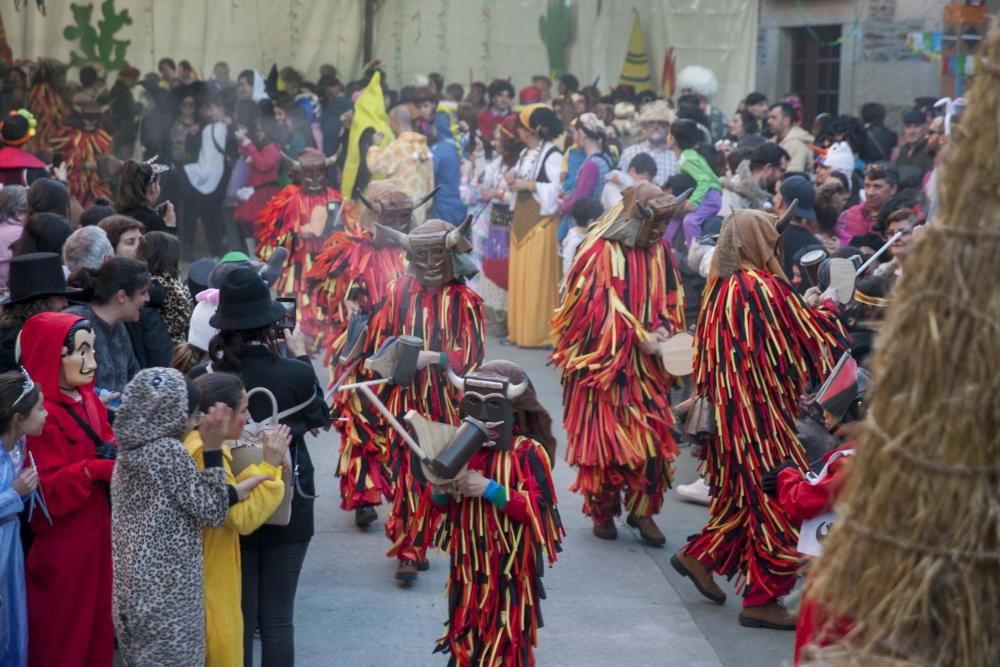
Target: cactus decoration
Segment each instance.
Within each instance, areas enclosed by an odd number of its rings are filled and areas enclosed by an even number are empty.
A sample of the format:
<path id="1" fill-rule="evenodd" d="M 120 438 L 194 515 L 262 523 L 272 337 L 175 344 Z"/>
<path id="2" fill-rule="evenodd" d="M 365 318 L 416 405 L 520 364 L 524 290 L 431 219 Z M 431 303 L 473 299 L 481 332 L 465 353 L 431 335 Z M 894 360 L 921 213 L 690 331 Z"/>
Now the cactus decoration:
<path id="1" fill-rule="evenodd" d="M 547 49 L 550 69 L 550 76 L 556 78 L 566 73 L 566 54 L 567 48 L 572 38 L 572 11 L 568 0 L 548 0 L 546 14 L 539 17 L 539 29 L 541 38 Z"/>
<path id="2" fill-rule="evenodd" d="M 91 24 L 94 4 L 84 5 L 71 4 L 71 10 L 76 24 L 65 27 L 63 34 L 68 41 L 74 42 L 78 40 L 81 53 L 71 51 L 71 66 L 78 67 L 90 64 L 100 65 L 107 71 L 121 70 L 127 63 L 125 56 L 131 40 L 119 40 L 114 37 L 124 26 L 131 25 L 133 21 L 127 9 L 120 12 L 116 11 L 114 0 L 105 0 L 101 5 L 102 18 L 98 20 L 96 29 Z"/>

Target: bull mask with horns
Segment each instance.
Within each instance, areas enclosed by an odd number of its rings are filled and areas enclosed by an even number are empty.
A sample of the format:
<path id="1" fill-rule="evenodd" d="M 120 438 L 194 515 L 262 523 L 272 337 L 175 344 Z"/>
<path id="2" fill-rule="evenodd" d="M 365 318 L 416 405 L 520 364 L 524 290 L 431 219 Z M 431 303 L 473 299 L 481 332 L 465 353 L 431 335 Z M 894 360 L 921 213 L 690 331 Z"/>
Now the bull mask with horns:
<path id="1" fill-rule="evenodd" d="M 303 192 L 314 195 L 324 193 L 328 185 L 327 180 L 327 171 L 336 161 L 336 157 L 327 157 L 319 150 L 312 148 L 307 148 L 300 153 L 298 159 L 294 159 L 282 152 L 281 155 L 284 161 L 289 165 L 290 171 L 298 174 L 298 183 Z"/>
<path id="2" fill-rule="evenodd" d="M 368 209 L 362 212 L 360 223 L 361 227 L 375 233 L 375 223 L 406 233 L 411 228 L 413 211 L 431 201 L 441 187 L 438 186 L 415 202 L 412 198 L 393 181 L 386 180 L 382 181 L 374 181 L 368 185 L 368 198 L 359 190 L 355 190 L 355 197 Z"/>
<path id="3" fill-rule="evenodd" d="M 641 183 L 622 190 L 623 203 L 620 209 L 611 209 L 608 214 L 614 216 L 602 233 L 603 238 L 620 242 L 629 247 L 649 248 L 660 242 L 670 221 L 681 209 L 692 192 L 689 190 L 676 197 L 665 193 L 657 186 L 651 183 Z"/>
<path id="4" fill-rule="evenodd" d="M 425 288 L 442 287 L 457 279 L 462 279 L 475 275 L 476 269 L 467 256 L 472 247 L 467 235 L 472 223 L 473 216 L 469 215 L 458 228 L 442 220 L 428 220 L 407 234 L 387 226 L 376 224 L 377 236 L 387 242 L 404 248 L 410 261 L 407 270 L 408 275 L 415 277 Z"/>
<path id="5" fill-rule="evenodd" d="M 460 411 L 463 418 L 470 417 L 485 425 L 490 440 L 485 446 L 504 451 L 511 449 L 513 442 L 514 402 L 524 394 L 531 385 L 526 377 L 522 382 L 515 384 L 500 374 L 472 372 L 462 378 L 449 368 L 448 375 L 450 383 L 458 390 L 462 392 Z"/>

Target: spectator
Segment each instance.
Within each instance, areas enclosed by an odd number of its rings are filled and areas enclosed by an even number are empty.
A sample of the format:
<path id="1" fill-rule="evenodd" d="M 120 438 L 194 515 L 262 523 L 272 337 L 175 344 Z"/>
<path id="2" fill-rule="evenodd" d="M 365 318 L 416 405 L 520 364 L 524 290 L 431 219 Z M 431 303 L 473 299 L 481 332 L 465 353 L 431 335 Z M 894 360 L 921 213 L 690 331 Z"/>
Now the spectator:
<path id="1" fill-rule="evenodd" d="M 67 297 L 77 295 L 81 290 L 68 287 L 59 256 L 53 253 L 31 253 L 13 258 L 10 263 L 9 292 L 0 302 L 0 372 L 16 369 L 18 365 L 16 354 L 18 337 L 27 319 L 42 312 L 59 312 L 68 306 Z"/>
<path id="2" fill-rule="evenodd" d="M 279 173 L 281 166 L 281 152 L 277 139 L 277 132 L 273 119 L 259 118 L 253 127 L 241 126 L 236 133 L 240 154 L 247 164 L 247 179 L 244 187 L 237 191 L 237 197 L 240 201 L 233 213 L 234 220 L 238 223 L 240 232 L 245 239 L 252 239 L 254 235 L 254 222 L 259 212 L 280 189 L 279 180 Z"/>
<path id="3" fill-rule="evenodd" d="M 856 159 L 847 141 L 839 141 L 834 143 L 828 148 L 826 154 L 818 160 L 816 168 L 816 185 L 823 185 L 835 172 L 843 175 L 847 182 L 848 192 L 851 192 L 852 177 L 855 169 Z"/>
<path id="4" fill-rule="evenodd" d="M 392 109 L 389 113 L 390 126 L 396 137 L 385 149 L 380 146 L 385 137 L 380 133 L 375 133 L 373 145 L 366 152 L 366 162 L 370 171 L 384 174 L 386 179 L 392 180 L 416 202 L 431 191 L 434 185 L 434 166 L 431 153 L 425 136 L 413 131 L 412 117 L 406 106 L 401 105 Z M 423 220 L 424 212 L 418 209 L 414 214 L 414 226 Z"/>
<path id="5" fill-rule="evenodd" d="M 236 86 L 236 92 L 237 100 L 249 100 L 256 103 L 269 99 L 266 90 L 264 78 L 256 70 L 248 69 L 240 72 Z"/>
<path id="6" fill-rule="evenodd" d="M 899 148 L 895 163 L 898 170 L 900 179 L 899 188 L 905 190 L 919 190 L 923 185 L 925 175 L 930 172 L 934 165 L 934 159 L 928 147 L 926 115 L 919 111 L 913 110 L 905 114 L 903 118 L 904 129 L 903 134 L 903 143 Z"/>
<path id="7" fill-rule="evenodd" d="M 697 185 L 685 205 L 686 213 L 683 219 L 684 242 L 685 247 L 690 246 L 691 241 L 701 234 L 701 228 L 705 219 L 717 215 L 721 207 L 722 193 L 721 182 L 703 156 L 696 150 L 701 138 L 701 133 L 694 121 L 679 119 L 670 126 L 669 145 L 679 159 L 680 170 L 691 177 Z M 673 243 L 677 230 L 677 220 L 670 221 L 664 236 L 668 243 Z"/>
<path id="8" fill-rule="evenodd" d="M 609 209 L 620 201 L 622 197 L 622 190 L 638 182 L 653 182 L 656 176 L 657 166 L 652 157 L 646 153 L 639 153 L 629 163 L 627 173 L 616 169 L 609 172 L 601 196 L 600 202 L 605 209 Z"/>
<path id="9" fill-rule="evenodd" d="M 230 69 L 228 63 L 221 61 L 214 65 L 211 78 L 209 82 L 210 89 L 213 94 L 221 94 L 235 88 L 235 84 L 230 77 Z"/>
<path id="10" fill-rule="evenodd" d="M 265 523 L 282 502 L 285 490 L 282 467 L 291 437 L 288 427 L 280 424 L 274 431 L 266 432 L 263 437 L 264 460 L 259 464 L 251 464 L 235 476 L 231 468 L 231 453 L 225 441 L 221 446 L 222 464 L 228 484 L 233 487 L 256 477 L 269 477 L 249 491 L 247 497 L 229 507 L 224 525 L 207 529 L 203 533 L 204 552 L 205 667 L 221 667 L 243 665 L 243 619 L 241 607 L 242 569 L 239 555 L 240 535 L 251 534 Z M 195 383 L 200 393 L 198 408 L 202 414 L 208 414 L 214 405 L 223 405 L 231 410 L 231 417 L 225 422 L 223 435 L 226 441 L 234 441 L 242 436 L 248 417 L 248 396 L 238 375 L 227 373 L 209 373 L 198 378 Z M 206 459 L 212 459 L 210 432 L 203 434 L 200 425 L 190 432 L 184 440 L 184 446 L 194 459 L 199 469 L 206 469 Z"/>
<path id="11" fill-rule="evenodd" d="M 575 203 L 583 199 L 598 201 L 602 194 L 608 175 L 613 168 L 613 162 L 606 149 L 605 134 L 605 124 L 592 113 L 585 113 L 575 119 L 571 125 L 575 144 L 581 147 L 585 157 L 577 175 L 573 191 L 563 199 L 560 209 L 564 216 L 572 216 L 571 210 Z"/>
<path id="12" fill-rule="evenodd" d="M 65 218 L 69 217 L 71 199 L 69 191 L 63 183 L 49 178 L 44 178 L 36 181 L 29 186 L 27 198 L 29 216 L 35 213 L 52 213 Z"/>
<path id="13" fill-rule="evenodd" d="M 291 520 L 287 526 L 264 526 L 241 541 L 243 575 L 244 661 L 252 665 L 255 628 L 260 630 L 262 667 L 273 667 L 294 664 L 294 601 L 300 572 L 313 531 L 314 471 L 304 437 L 309 430 L 329 426 L 328 410 L 300 332 L 284 332 L 288 351 L 297 358 L 285 358 L 278 355 L 276 325 L 285 315 L 285 307 L 273 301 L 267 285 L 253 270 L 239 268 L 228 274 L 220 291 L 219 310 L 210 322 L 221 330 L 210 345 L 212 372 L 231 372 L 239 375 L 248 391 L 263 386 L 275 395 L 279 411 L 290 411 L 281 422 L 289 427 L 293 437 L 290 449 L 295 492 L 292 502 Z M 271 403 L 261 395 L 250 401 L 249 410 L 254 419 L 260 421 L 272 415 Z M 193 376 L 203 375 L 207 369 L 200 367 L 191 371 Z"/>
<path id="14" fill-rule="evenodd" d="M 720 215 L 725 217 L 735 208 L 770 209 L 772 196 L 775 192 L 777 183 L 787 170 L 790 155 L 776 143 L 767 142 L 753 148 L 749 155 L 749 159 L 741 161 L 737 167 L 736 175 L 731 181 L 729 190 L 734 194 L 720 209 Z"/>
<path id="15" fill-rule="evenodd" d="M 744 109 L 748 112 L 753 115 L 759 127 L 766 127 L 768 118 L 769 107 L 767 97 L 762 93 L 754 91 L 748 94 L 744 101 Z"/>
<path id="16" fill-rule="evenodd" d="M 193 300 L 186 284 L 179 279 L 180 245 L 175 236 L 162 232 L 150 232 L 144 236 L 140 242 L 136 258 L 146 263 L 153 285 L 157 285 L 165 291 L 165 297 L 160 311 L 160 315 L 174 344 L 186 343 L 193 307 Z"/>
<path id="17" fill-rule="evenodd" d="M 107 95 L 109 110 L 105 129 L 112 135 L 115 154 L 119 157 L 125 157 L 133 155 L 137 132 L 136 103 L 131 90 L 139 83 L 140 71 L 134 67 L 127 65 L 118 71 L 115 81 Z"/>
<path id="18" fill-rule="evenodd" d="M 84 210 L 79 219 L 79 227 L 97 226 L 103 220 L 117 213 L 111 206 L 94 202 L 91 206 Z"/>
<path id="19" fill-rule="evenodd" d="M 112 522 L 113 606 L 119 652 L 124 663 L 132 665 L 203 665 L 205 661 L 205 619 L 203 585 L 203 529 L 222 526 L 230 505 L 248 495 L 246 487 L 264 480 L 260 475 L 232 487 L 227 482 L 221 449 L 232 411 L 224 405 L 212 406 L 200 422 L 206 468 L 200 471 L 181 443 L 194 426 L 201 392 L 177 370 L 157 368 L 141 371 L 127 386 L 115 424 L 120 454 L 111 482 L 111 501 L 115 509 Z"/>
<path id="20" fill-rule="evenodd" d="M 889 215 L 885 233 L 887 239 L 891 238 L 897 233 L 901 233 L 900 237 L 889 247 L 888 254 L 892 257 L 877 267 L 874 272 L 874 276 L 882 276 L 889 280 L 890 288 L 902 274 L 906 260 L 912 248 L 912 242 L 914 230 L 920 223 L 919 218 L 913 210 L 908 208 L 901 208 Z"/>
<path id="21" fill-rule="evenodd" d="M 812 173 L 813 169 L 813 155 L 810 145 L 815 139 L 798 124 L 796 111 L 792 105 L 787 102 L 780 102 L 771 106 L 768 118 L 768 127 L 773 135 L 773 140 L 783 148 L 789 156 L 787 170 L 794 172 Z"/>
<path id="22" fill-rule="evenodd" d="M 33 154 L 24 149 L 32 137 L 32 130 L 30 122 L 35 120 L 29 111 L 22 109 L 19 114 L 16 106 L 0 123 L 0 166 L 0 186 L 18 185 L 29 186 L 37 180 L 47 178 L 46 165 Z"/>
<path id="23" fill-rule="evenodd" d="M 27 188 L 19 185 L 8 185 L 0 189 L 0 292 L 6 292 L 8 288 L 10 262 L 13 256 L 12 246 L 18 241 L 22 234 L 24 224 L 28 216 L 27 193 Z"/>
<path id="24" fill-rule="evenodd" d="M 467 210 L 460 197 L 461 172 L 461 149 L 452 133 L 450 116 L 447 112 L 437 111 L 434 118 L 436 140 L 431 147 L 434 179 L 434 186 L 438 188 L 428 215 L 430 219 L 440 219 L 457 226 L 464 220 Z"/>
<path id="25" fill-rule="evenodd" d="M 678 163 L 675 153 L 667 146 L 667 138 L 671 124 L 676 117 L 665 101 L 657 100 L 643 106 L 639 115 L 639 121 L 645 139 L 630 146 L 623 151 L 618 164 L 619 170 L 626 171 L 635 156 L 641 153 L 649 155 L 656 164 L 655 184 L 662 187 L 670 177 L 678 172 Z"/>
<path id="26" fill-rule="evenodd" d="M 847 202 L 850 195 L 845 181 L 835 178 L 830 178 L 817 189 L 815 210 L 817 218 L 817 230 L 815 234 L 829 254 L 832 254 L 840 248 L 840 242 L 836 232 L 837 221 Z"/>
<path id="27" fill-rule="evenodd" d="M 782 178 L 774 204 L 775 212 L 781 215 L 785 214 L 790 203 L 797 200 L 797 204 L 793 218 L 782 234 L 783 252 L 783 264 L 785 273 L 794 288 L 801 293 L 809 286 L 808 281 L 804 281 L 799 263 L 795 259 L 803 250 L 811 246 L 821 245 L 821 241 L 814 235 L 817 230 L 817 218 L 815 210 L 816 193 L 814 187 L 807 177 L 797 174 Z"/>
<path id="28" fill-rule="evenodd" d="M 480 134 L 485 137 L 493 137 L 496 128 L 504 118 L 512 112 L 511 106 L 515 91 L 513 86 L 507 80 L 495 79 L 488 88 L 489 102 L 489 107 L 480 112 L 477 118 L 477 124 Z"/>
<path id="29" fill-rule="evenodd" d="M 457 103 L 455 104 L 462 102 L 464 95 L 464 89 L 460 83 L 452 83 L 447 85 L 444 92 L 445 94 L 445 99 Z"/>
<path id="30" fill-rule="evenodd" d="M 132 218 L 142 223 L 146 231 L 165 231 L 176 228 L 176 215 L 173 203 L 167 200 L 162 207 L 158 207 L 161 191 L 160 165 L 130 160 L 123 164 L 119 182 L 118 194 L 114 209 L 121 215 Z"/>
<path id="31" fill-rule="evenodd" d="M 4 450 L 0 458 L 0 552 L 0 561 L 5 565 L 0 572 L 0 588 L 3 592 L 3 606 L 0 610 L 0 652 L 6 665 L 20 667 L 27 666 L 27 612 L 24 563 L 24 554 L 17 515 L 28 503 L 38 484 L 38 473 L 28 461 L 25 452 L 25 436 L 41 436 L 47 416 L 40 388 L 25 372 L 12 371 L 0 374 L 0 442 Z"/>
<path id="32" fill-rule="evenodd" d="M 62 256 L 65 267 L 70 274 L 80 268 L 99 269 L 106 259 L 115 256 L 114 249 L 105 231 L 97 226 L 80 227 L 69 236 L 63 247 Z"/>
<path id="33" fill-rule="evenodd" d="M 560 250 L 560 255 L 562 259 L 562 276 L 564 280 L 572 266 L 578 247 L 586 235 L 586 231 L 589 225 L 603 214 L 604 210 L 596 200 L 589 198 L 575 200 L 569 211 L 575 223 L 573 228 L 571 228 L 562 242 Z"/>
<path id="34" fill-rule="evenodd" d="M 49 252 L 61 255 L 63 245 L 72 232 L 72 227 L 67 219 L 57 214 L 51 213 L 32 213 L 25 224 L 21 235 L 12 248 L 14 256 L 30 253 L 43 252 Z"/>
<path id="35" fill-rule="evenodd" d="M 718 91 L 718 82 L 713 72 L 705 67 L 695 65 L 685 67 L 677 74 L 677 87 L 682 95 L 693 95 L 697 97 L 700 111 L 708 122 L 702 124 L 707 127 L 711 135 L 711 141 L 722 139 L 726 136 L 727 123 L 724 114 L 716 107 L 712 103 Z"/>
<path id="36" fill-rule="evenodd" d="M 733 116 L 729 123 L 729 132 L 727 137 L 730 142 L 739 145 L 743 145 L 748 142 L 752 142 L 752 137 L 756 137 L 759 133 L 759 128 L 757 120 L 753 114 L 748 111 L 737 111 Z"/>
<path id="37" fill-rule="evenodd" d="M 102 220 L 97 226 L 106 232 L 109 241 L 114 249 L 116 256 L 134 258 L 140 241 L 146 230 L 141 222 L 125 215 L 115 215 Z"/>
<path id="38" fill-rule="evenodd" d="M 552 87 L 552 80 L 546 75 L 533 75 L 531 81 L 532 85 L 540 90 L 541 94 L 540 102 L 546 104 L 551 103 L 552 99 L 551 89 Z"/>
<path id="39" fill-rule="evenodd" d="M 320 122 L 323 140 L 323 150 L 326 155 L 331 156 L 336 155 L 340 145 L 343 126 L 342 116 L 353 108 L 351 100 L 344 93 L 344 88 L 340 80 L 335 77 L 322 77 L 318 83 L 322 99 Z"/>
<path id="40" fill-rule="evenodd" d="M 122 257 L 112 257 L 97 270 L 86 268 L 78 269 L 71 277 L 71 284 L 83 288 L 86 303 L 72 306 L 67 310 L 89 320 L 92 324 L 95 336 L 94 349 L 97 365 L 95 376 L 97 388 L 120 394 L 128 382 L 140 369 L 125 322 L 138 322 L 141 309 L 149 300 L 149 275 L 144 264 L 133 259 Z"/>
<path id="41" fill-rule="evenodd" d="M 843 246 L 848 245 L 852 237 L 863 235 L 873 231 L 882 207 L 888 200 L 895 196 L 898 188 L 898 172 L 892 163 L 882 161 L 871 164 L 865 169 L 864 180 L 865 201 L 858 204 L 844 211 L 838 224 L 838 236 Z"/>
<path id="42" fill-rule="evenodd" d="M 868 164 L 881 161 L 887 161 L 891 159 L 892 153 L 897 144 L 897 134 L 884 126 L 886 110 L 882 104 L 876 103 L 867 103 L 862 105 L 860 115 L 866 130 L 866 139 L 864 148 L 860 154 L 861 159 Z"/>
<path id="43" fill-rule="evenodd" d="M 477 114 L 482 111 L 485 106 L 487 88 L 485 84 L 479 81 L 471 82 L 465 102 L 471 106 Z M 477 128 L 478 130 L 478 121 Z"/>
<path id="44" fill-rule="evenodd" d="M 218 257 L 225 253 L 221 208 L 228 176 L 226 162 L 227 125 L 224 121 L 225 110 L 220 99 L 216 97 L 207 102 L 205 110 L 207 121 L 201 133 L 201 146 L 196 162 L 185 164 L 183 170 L 186 183 L 185 208 L 179 232 L 184 256 L 193 259 L 196 230 L 200 227 L 205 237 L 212 255 Z"/>
<path id="45" fill-rule="evenodd" d="M 168 89 L 172 88 L 177 75 L 177 66 L 175 62 L 172 58 L 166 57 L 159 60 L 157 68 L 161 78 L 161 86 Z"/>

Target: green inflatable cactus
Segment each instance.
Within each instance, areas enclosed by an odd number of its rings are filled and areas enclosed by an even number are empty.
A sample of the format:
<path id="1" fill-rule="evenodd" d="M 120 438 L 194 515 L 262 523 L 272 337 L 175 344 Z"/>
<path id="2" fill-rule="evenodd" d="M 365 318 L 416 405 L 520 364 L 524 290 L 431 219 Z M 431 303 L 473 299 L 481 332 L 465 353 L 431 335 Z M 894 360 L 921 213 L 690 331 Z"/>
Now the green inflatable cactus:
<path id="1" fill-rule="evenodd" d="M 123 27 L 133 23 L 128 10 L 116 11 L 114 0 L 105 0 L 101 5 L 102 18 L 97 23 L 97 30 L 91 25 L 93 4 L 85 5 L 70 4 L 75 24 L 65 28 L 63 33 L 65 38 L 72 42 L 79 41 L 81 54 L 75 50 L 71 52 L 71 66 L 77 67 L 89 64 L 98 64 L 108 71 L 120 70 L 127 64 L 125 54 L 130 44 L 130 40 L 119 40 L 114 37 Z"/>
<path id="2" fill-rule="evenodd" d="M 558 77 L 566 73 L 566 49 L 572 38 L 572 11 L 568 0 L 548 0 L 546 14 L 539 17 L 539 29 L 541 38 L 547 49 L 550 68 L 550 77 Z"/>

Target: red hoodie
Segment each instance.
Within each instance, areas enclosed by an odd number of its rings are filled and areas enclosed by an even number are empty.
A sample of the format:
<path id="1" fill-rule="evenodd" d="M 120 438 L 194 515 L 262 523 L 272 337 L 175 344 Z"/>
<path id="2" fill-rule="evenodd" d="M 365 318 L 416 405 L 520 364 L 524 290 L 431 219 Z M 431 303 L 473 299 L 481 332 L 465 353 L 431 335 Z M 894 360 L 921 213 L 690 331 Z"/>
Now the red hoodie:
<path id="1" fill-rule="evenodd" d="M 80 402 L 59 391 L 61 352 L 69 330 L 81 317 L 73 314 L 48 312 L 29 318 L 21 333 L 22 364 L 42 390 L 48 417 L 41 435 L 28 438 L 27 448 L 39 470 L 40 486 L 52 518 L 51 525 L 42 513 L 35 513 L 30 524 L 35 536 L 25 563 L 29 621 L 29 665 L 51 667 L 87 666 L 104 667 L 113 664 L 113 629 L 111 611 L 111 587 L 110 508 L 107 487 L 115 462 L 96 459 L 96 445 L 67 410 L 72 408 L 106 443 L 115 441 L 105 407 L 94 392 L 93 384 L 79 387 Z"/>

